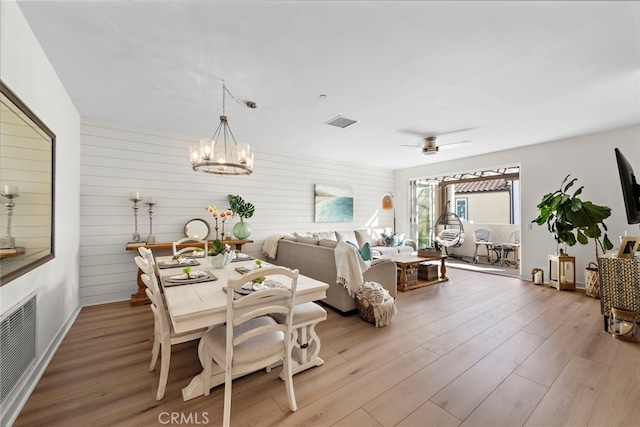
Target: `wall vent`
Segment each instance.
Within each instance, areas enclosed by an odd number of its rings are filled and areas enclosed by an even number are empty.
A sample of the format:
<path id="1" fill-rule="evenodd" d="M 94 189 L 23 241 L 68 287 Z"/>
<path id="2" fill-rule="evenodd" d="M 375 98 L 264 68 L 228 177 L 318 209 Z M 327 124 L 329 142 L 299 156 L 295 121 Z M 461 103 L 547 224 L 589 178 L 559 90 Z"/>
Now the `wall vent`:
<path id="1" fill-rule="evenodd" d="M 35 361 L 36 349 L 36 295 L 32 294 L 0 316 L 0 406 L 2 406 L 22 377 Z"/>

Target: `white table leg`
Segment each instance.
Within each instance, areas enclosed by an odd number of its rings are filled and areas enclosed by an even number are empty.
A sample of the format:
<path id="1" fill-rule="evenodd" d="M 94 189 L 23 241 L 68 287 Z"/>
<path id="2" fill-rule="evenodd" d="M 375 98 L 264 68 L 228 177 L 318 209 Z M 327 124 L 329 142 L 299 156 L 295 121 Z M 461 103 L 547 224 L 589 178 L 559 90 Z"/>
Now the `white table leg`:
<path id="1" fill-rule="evenodd" d="M 324 365 L 324 360 L 318 357 L 321 345 L 320 339 L 315 330 L 315 326 L 320 321 L 325 319 L 321 319 L 310 323 L 298 325 L 295 335 L 292 337 L 294 341 L 292 347 L 296 357 L 292 357 L 292 374 L 296 374 L 312 367 Z M 280 378 L 284 380 L 282 372 Z"/>

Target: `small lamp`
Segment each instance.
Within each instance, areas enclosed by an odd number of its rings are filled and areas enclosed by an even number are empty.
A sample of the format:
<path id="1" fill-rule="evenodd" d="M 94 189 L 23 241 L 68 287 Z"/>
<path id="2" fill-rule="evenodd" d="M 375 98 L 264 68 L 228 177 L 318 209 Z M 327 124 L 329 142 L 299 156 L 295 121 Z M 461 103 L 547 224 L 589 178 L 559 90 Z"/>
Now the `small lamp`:
<path id="1" fill-rule="evenodd" d="M 393 231 L 395 235 L 396 229 L 396 223 L 395 210 L 393 194 L 390 191 L 389 194 L 384 196 L 382 200 L 382 210 L 393 210 Z"/>

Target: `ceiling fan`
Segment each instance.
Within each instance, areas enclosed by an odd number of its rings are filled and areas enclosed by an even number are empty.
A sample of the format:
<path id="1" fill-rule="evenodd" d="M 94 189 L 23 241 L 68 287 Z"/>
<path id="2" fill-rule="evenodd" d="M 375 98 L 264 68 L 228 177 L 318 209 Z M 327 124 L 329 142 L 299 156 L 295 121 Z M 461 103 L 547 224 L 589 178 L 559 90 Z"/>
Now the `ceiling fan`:
<path id="1" fill-rule="evenodd" d="M 448 144 L 437 145 L 435 136 L 431 136 L 423 138 L 423 145 L 422 147 L 414 145 L 401 145 L 406 147 L 421 148 L 421 155 L 426 155 L 437 154 L 440 148 L 441 149 L 457 148 L 465 146 L 472 144 L 470 143 L 472 142 L 467 140 Z"/>

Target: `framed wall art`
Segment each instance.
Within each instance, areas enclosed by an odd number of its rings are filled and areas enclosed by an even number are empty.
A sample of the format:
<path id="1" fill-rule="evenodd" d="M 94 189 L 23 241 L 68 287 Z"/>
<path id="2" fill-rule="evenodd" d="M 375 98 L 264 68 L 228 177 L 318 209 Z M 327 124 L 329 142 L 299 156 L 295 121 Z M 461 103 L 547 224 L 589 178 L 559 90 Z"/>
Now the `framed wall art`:
<path id="1" fill-rule="evenodd" d="M 633 258 L 638 250 L 640 250 L 640 237 L 624 237 L 621 243 L 620 248 L 618 254 L 618 258 Z"/>
<path id="2" fill-rule="evenodd" d="M 351 186 L 338 184 L 315 184 L 315 222 L 353 222 L 353 191 Z"/>

